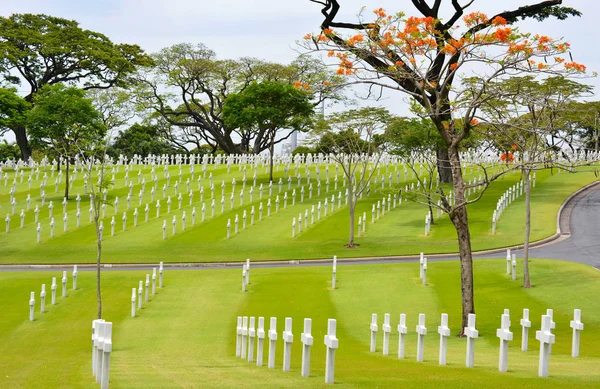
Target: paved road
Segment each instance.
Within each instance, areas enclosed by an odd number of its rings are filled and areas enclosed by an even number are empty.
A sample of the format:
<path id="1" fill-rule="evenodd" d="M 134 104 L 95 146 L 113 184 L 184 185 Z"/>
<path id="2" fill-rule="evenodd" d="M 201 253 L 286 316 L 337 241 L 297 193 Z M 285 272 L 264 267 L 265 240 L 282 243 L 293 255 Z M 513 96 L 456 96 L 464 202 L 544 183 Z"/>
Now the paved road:
<path id="1" fill-rule="evenodd" d="M 545 258 L 577 262 L 590 265 L 600 269 L 600 229 L 600 181 L 577 194 L 565 205 L 560 217 L 559 222 L 561 230 L 561 234 L 559 238 L 548 243 L 530 249 L 530 258 Z M 390 258 L 392 257 L 363 260 L 350 260 L 342 259 L 338 260 L 338 266 L 408 262 L 418 262 L 418 257 Z M 252 264 L 252 268 L 258 268 L 322 266 L 330 266 L 332 261 L 308 261 L 304 262 L 292 261 L 256 264 Z M 171 270 L 193 270 L 218 269 L 240 267 L 242 264 L 191 264 L 187 266 L 173 266 L 165 264 Z M 70 270 L 73 266 L 57 267 L 38 267 L 32 268 L 6 267 L 0 266 L 0 271 L 47 271 Z M 147 270 L 157 265 L 137 266 L 127 266 L 105 267 L 102 271 L 121 270 Z M 478 254 L 474 255 L 475 258 L 505 258 L 505 250 L 498 250 L 498 252 Z M 438 256 L 428 256 L 429 261 L 441 261 L 458 260 L 458 255 L 442 255 Z M 94 267 L 80 267 L 80 271 L 95 271 Z M 512 250 L 518 256 L 522 256 L 522 250 Z M 535 218 L 535 208 L 532 213 Z"/>

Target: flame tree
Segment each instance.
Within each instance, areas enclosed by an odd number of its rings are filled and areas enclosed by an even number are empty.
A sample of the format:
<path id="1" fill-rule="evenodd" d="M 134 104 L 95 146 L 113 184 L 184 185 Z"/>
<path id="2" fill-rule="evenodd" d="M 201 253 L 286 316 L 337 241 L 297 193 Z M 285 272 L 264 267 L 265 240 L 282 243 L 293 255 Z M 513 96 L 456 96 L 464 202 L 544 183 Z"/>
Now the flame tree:
<path id="1" fill-rule="evenodd" d="M 374 10 L 374 15 L 366 22 L 364 13 L 359 14 L 358 23 L 339 22 L 335 19 L 340 8 L 338 0 L 309 0 L 322 6 L 323 21 L 318 34 L 307 34 L 303 43 L 307 50 L 328 51 L 328 56 L 339 59 L 338 74 L 348 76 L 373 87 L 390 88 L 407 94 L 421 106 L 421 115 L 431 118 L 446 146 L 440 158 L 449 164 L 455 200 L 454 206 L 442 195 L 442 207 L 448 214 L 457 232 L 461 269 L 462 315 L 463 329 L 467 324 L 468 313 L 475 313 L 471 243 L 465 195 L 466 189 L 459 152 L 461 144 L 478 124 L 475 117 L 485 98 L 486 85 L 506 77 L 527 74 L 565 74 L 585 72 L 585 66 L 569 59 L 569 45 L 565 42 L 547 37 L 520 32 L 513 24 L 520 18 L 533 18 L 543 20 L 551 16 L 561 19 L 580 14 L 577 10 L 561 6 L 562 0 L 553 0 L 525 6 L 490 17 L 481 12 L 464 13 L 473 1 L 463 6 L 456 0 L 449 1 L 454 11 L 446 22 L 439 16 L 442 0 L 431 1 L 432 5 L 423 0 L 411 0 L 421 16 L 408 16 L 401 12 L 389 15 L 381 8 Z M 461 83 L 465 72 L 480 78 L 477 89 L 470 83 Z"/>

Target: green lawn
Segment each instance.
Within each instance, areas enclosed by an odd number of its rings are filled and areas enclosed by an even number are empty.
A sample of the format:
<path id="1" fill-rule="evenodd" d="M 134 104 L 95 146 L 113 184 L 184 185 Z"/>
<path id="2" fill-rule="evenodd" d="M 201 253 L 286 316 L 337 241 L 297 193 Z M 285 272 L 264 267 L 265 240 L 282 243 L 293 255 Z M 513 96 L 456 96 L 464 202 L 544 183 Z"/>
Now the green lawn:
<path id="1" fill-rule="evenodd" d="M 558 388 L 571 387 L 594 388 L 600 386 L 600 279 L 600 272 L 588 266 L 551 260 L 533 260 L 531 264 L 534 289 L 523 289 L 505 275 L 504 260 L 477 260 L 475 266 L 477 325 L 481 337 L 476 342 L 475 369 L 465 369 L 465 339 L 449 338 L 448 367 L 437 366 L 439 338 L 437 331 L 440 313 L 449 313 L 452 335 L 458 334 L 460 307 L 458 262 L 434 262 L 429 264 L 427 288 L 419 284 L 417 263 L 338 266 L 338 289 L 330 290 L 330 267 L 305 267 L 278 269 L 252 269 L 249 293 L 240 292 L 240 270 L 165 271 L 165 287 L 133 318 L 129 318 L 131 289 L 144 277 L 144 272 L 107 271 L 103 273 L 104 318 L 114 323 L 111 388 L 323 387 L 325 349 L 322 341 L 328 318 L 337 318 L 340 347 L 336 355 L 336 384 L 346 387 L 497 387 Z M 90 326 L 95 313 L 94 272 L 80 272 L 77 291 L 69 290 L 68 296 L 42 314 L 36 301 L 36 321 L 29 323 L 27 302 L 31 289 L 39 293 L 41 282 L 49 285 L 52 276 L 61 277 L 60 272 L 0 272 L 2 318 L 0 326 L 0 388 L 95 388 L 90 369 Z M 275 371 L 235 358 L 235 323 L 237 315 L 277 317 L 279 337 Z M 391 356 L 380 355 L 382 333 L 378 333 L 378 354 L 368 353 L 370 313 L 378 313 L 380 326 L 385 313 L 391 313 L 394 330 L 400 313 L 407 313 L 409 330 L 405 360 L 396 359 L 397 332 L 391 334 Z M 534 333 L 546 308 L 554 308 L 557 342 L 553 348 L 548 379 L 537 379 L 538 344 Z M 499 342 L 495 335 L 504 308 L 509 308 L 515 340 L 509 345 L 509 373 L 497 373 Z M 311 378 L 300 378 L 301 324 L 304 317 L 314 319 Z M 292 372 L 283 374 L 281 333 L 286 315 L 294 319 L 294 336 Z M 568 326 L 574 308 L 581 308 L 585 329 L 582 334 L 581 358 L 570 358 L 571 331 Z M 425 345 L 425 363 L 416 363 L 416 326 L 418 313 L 426 313 L 428 332 Z M 520 319 L 523 308 L 530 308 L 532 323 L 528 353 L 520 352 Z"/>
<path id="2" fill-rule="evenodd" d="M 253 172 L 251 168 L 247 171 L 248 185 L 245 192 L 245 204 L 240 206 L 239 197 L 243 173 L 235 166 L 228 175 L 226 167 L 209 168 L 215 187 L 215 218 L 211 217 L 210 200 L 211 193 L 208 175 L 201 183 L 204 188 L 204 201 L 207 208 L 205 221 L 201 222 L 201 204 L 197 180 L 200 168 L 190 186 L 194 191 L 193 206 L 189 205 L 186 182 L 190 177 L 189 168 L 184 168 L 179 191 L 184 193 L 180 211 L 174 186 L 179 170 L 175 165 L 171 167 L 171 180 L 167 195 L 172 197 L 171 214 L 167 214 L 167 205 L 161 190 L 167 180 L 163 178 L 162 168 L 157 168 L 158 184 L 155 200 L 161 200 L 161 214 L 157 219 L 154 201 L 150 207 L 149 221 L 145 222 L 144 204 L 150 202 L 151 168 L 145 167 L 143 177 L 147 183 L 142 205 L 138 210 L 138 226 L 133 228 L 133 208 L 138 206 L 138 194 L 142 185 L 138 184 L 137 169 L 130 173 L 133 184 L 127 231 L 122 231 L 122 216 L 128 205 L 123 166 L 115 175 L 115 188 L 110 190 L 104 228 L 103 263 L 199 262 L 239 261 L 249 257 L 253 260 L 270 260 L 328 258 L 335 254 L 339 257 L 359 257 L 414 254 L 424 251 L 429 254 L 457 252 L 455 231 L 447 216 L 437 219 L 430 236 L 424 237 L 424 220 L 427 210 L 423 205 L 405 202 L 371 224 L 371 205 L 389 193 L 415 181 L 401 173 L 401 182 L 394 184 L 395 189 L 373 189 L 370 195 L 359 202 L 358 216 L 367 211 L 367 233 L 355 240 L 361 246 L 356 249 L 344 249 L 348 236 L 348 207 L 331 211 L 313 224 L 292 239 L 291 232 L 292 218 L 344 189 L 340 174 L 338 190 L 334 191 L 335 168 L 332 164 L 329 173 L 331 182 L 328 194 L 325 185 L 325 169 L 321 167 L 321 196 L 317 195 L 316 171 L 312 167 L 313 196 L 310 200 L 305 177 L 301 182 L 306 191 L 304 203 L 300 204 L 300 191 L 295 178 L 291 187 L 297 191 L 296 205 L 292 206 L 291 194 L 285 179 L 281 194 L 279 212 L 275 212 L 275 197 L 278 193 L 278 180 L 284 176 L 283 168 L 278 166 L 273 187 L 271 216 L 267 217 L 266 204 L 269 192 L 266 171 L 260 166 L 252 203 L 249 195 Z M 61 193 L 55 193 L 53 180 L 48 173 L 46 206 L 42 208 L 39 215 L 42 226 L 42 242 L 37 244 L 33 208 L 41 203 L 39 184 L 28 190 L 27 171 L 23 183 L 18 183 L 16 198 L 18 203 L 9 234 L 0 229 L 0 263 L 95 263 L 95 231 L 89 221 L 87 196 L 83 196 L 81 204 L 81 227 L 76 229 L 76 195 L 84 193 L 81 171 L 71 192 L 72 197 L 68 204 L 69 232 L 63 233 Z M 522 243 L 524 223 L 524 195 L 508 207 L 499 221 L 496 234 L 491 235 L 491 217 L 497 201 L 507 188 L 519 180 L 519 173 L 509 173 L 494 183 L 479 202 L 469 206 L 469 220 L 474 251 Z M 540 171 L 532 197 L 533 210 L 532 239 L 537 241 L 556 232 L 556 214 L 562 202 L 579 188 L 597 180 L 593 167 L 583 167 L 574 174 Z M 32 210 L 26 213 L 24 229 L 19 228 L 19 215 L 28 194 L 32 196 Z M 0 193 L 0 215 L 10 211 L 8 187 L 4 186 Z M 54 201 L 55 237 L 49 238 L 49 213 L 47 205 L 50 200 Z M 392 173 L 396 183 L 395 167 L 382 166 L 378 181 Z M 234 177 L 237 181 L 234 210 L 230 209 L 231 182 Z M 225 213 L 221 213 L 221 181 L 227 182 L 225 194 Z M 229 218 L 232 222 L 232 239 L 226 239 L 226 225 Z M 183 210 L 187 213 L 187 230 L 182 232 L 181 219 Z M 233 223 L 236 215 L 240 217 L 239 234 L 235 235 Z M 168 239 L 162 240 L 162 223 L 167 220 Z M 172 235 L 171 224 L 174 214 L 177 218 L 177 233 Z M 112 205 L 115 197 L 119 197 L 120 202 L 118 215 Z M 115 236 L 111 236 L 110 219 L 115 216 Z M 290 198 L 286 210 L 283 204 L 283 194 L 287 191 Z M 244 209 L 247 213 L 247 229 L 241 228 Z M 264 208 L 262 221 L 258 221 L 260 200 Z M 196 225 L 192 227 L 192 207 L 196 207 Z M 255 225 L 251 225 L 251 206 L 255 207 Z M 258 186 L 262 183 L 265 187 L 261 201 Z M 478 177 L 478 171 L 467 174 L 467 179 Z M 304 178 L 305 166 L 298 169 Z M 289 172 L 296 177 L 293 166 Z"/>

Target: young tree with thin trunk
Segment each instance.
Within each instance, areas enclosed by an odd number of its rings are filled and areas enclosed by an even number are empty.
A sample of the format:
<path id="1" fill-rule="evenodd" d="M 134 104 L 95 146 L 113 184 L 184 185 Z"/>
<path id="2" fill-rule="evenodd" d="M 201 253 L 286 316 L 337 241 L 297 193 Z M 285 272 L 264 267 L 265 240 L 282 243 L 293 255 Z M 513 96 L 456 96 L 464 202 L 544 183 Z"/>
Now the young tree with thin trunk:
<path id="1" fill-rule="evenodd" d="M 542 20 L 552 15 L 560 19 L 580 13 L 574 9 L 560 6 L 561 0 L 551 0 L 500 13 L 490 18 L 479 11 L 465 15 L 465 10 L 473 1 L 462 6 L 458 0 L 449 1 L 454 11 L 447 20 L 440 15 L 441 0 L 430 1 L 412 0 L 421 17 L 406 17 L 404 13 L 389 15 L 381 8 L 374 10 L 374 16 L 366 20 L 362 12 L 357 23 L 340 22 L 336 20 L 340 7 L 338 0 L 309 0 L 321 5 L 324 18 L 319 34 L 305 36 L 305 47 L 309 50 L 328 50 L 328 55 L 339 60 L 338 72 L 373 87 L 388 88 L 408 94 L 422 107 L 422 115 L 431 118 L 445 144 L 450 168 L 455 202 L 453 206 L 442 198 L 442 205 L 456 229 L 461 262 L 462 328 L 467 326 L 468 314 L 475 312 L 471 242 L 465 194 L 466 186 L 461 167 L 460 146 L 477 124 L 474 119 L 481 104 L 485 89 L 470 89 L 461 83 L 464 74 L 477 74 L 484 85 L 511 75 L 538 73 L 561 69 L 564 73 L 586 71 L 584 66 L 563 57 L 569 50 L 567 43 L 544 36 L 522 33 L 515 27 L 509 26 L 522 18 L 530 17 Z M 456 29 L 461 18 L 464 25 L 462 29 Z M 543 62 L 544 58 L 550 58 L 550 65 Z"/>
<path id="2" fill-rule="evenodd" d="M 480 109 L 480 120 L 485 124 L 477 128 L 486 137 L 494 141 L 498 150 L 509 152 L 505 150 L 518 151 L 518 157 L 513 166 L 522 172 L 525 195 L 525 215 L 523 288 L 530 288 L 529 253 L 531 225 L 531 176 L 535 171 L 551 167 L 570 168 L 559 162 L 555 156 L 568 141 L 561 134 L 564 123 L 562 118 L 569 115 L 573 101 L 591 95 L 592 87 L 561 77 L 549 77 L 539 81 L 532 76 L 514 77 L 487 85 L 485 102 Z"/>
<path id="3" fill-rule="evenodd" d="M 339 164 L 346 178 L 348 194 L 349 224 L 349 235 L 347 248 L 354 248 L 358 246 L 355 242 L 355 211 L 359 200 L 370 187 L 372 178 L 383 155 L 376 142 L 377 135 L 383 133 L 385 126 L 390 122 L 391 116 L 388 111 L 382 108 L 366 107 L 368 108 L 356 109 L 330 115 L 312 132 L 320 138 L 315 146 L 316 152 L 324 152 L 329 153 L 329 158 Z"/>

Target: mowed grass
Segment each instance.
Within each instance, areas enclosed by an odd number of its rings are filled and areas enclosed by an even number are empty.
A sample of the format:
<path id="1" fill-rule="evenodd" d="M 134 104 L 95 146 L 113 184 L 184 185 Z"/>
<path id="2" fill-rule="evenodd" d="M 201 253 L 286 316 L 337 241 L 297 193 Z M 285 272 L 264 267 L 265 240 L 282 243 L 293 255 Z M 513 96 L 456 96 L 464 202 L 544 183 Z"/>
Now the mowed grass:
<path id="1" fill-rule="evenodd" d="M 475 262 L 477 326 L 481 337 L 476 341 L 475 369 L 464 368 L 466 340 L 455 337 L 460 327 L 459 262 L 430 262 L 428 270 L 428 287 L 420 285 L 417 263 L 338 266 L 338 290 L 330 289 L 331 267 L 253 268 L 248 293 L 240 292 L 241 270 L 165 271 L 165 287 L 133 318 L 129 318 L 131 288 L 146 276 L 142 271 L 103 271 L 104 319 L 114 322 L 113 349 L 110 384 L 112 388 L 259 388 L 268 387 L 287 388 L 324 387 L 324 336 L 328 317 L 337 319 L 340 347 L 336 354 L 336 385 L 349 388 L 440 387 L 597 388 L 600 384 L 600 272 L 586 265 L 537 259 L 531 262 L 533 289 L 524 289 L 504 275 L 504 260 L 479 260 Z M 90 348 L 91 322 L 95 314 L 95 274 L 81 271 L 78 288 L 41 315 L 36 301 L 36 322 L 27 321 L 29 290 L 39 292 L 41 282 L 49 285 L 52 276 L 61 277 L 58 272 L 0 272 L 2 318 L 0 326 L 0 388 L 93 388 Z M 265 366 L 259 367 L 235 357 L 235 324 L 238 315 L 276 317 L 279 335 L 275 370 L 267 369 L 265 343 Z M 557 339 L 550 362 L 550 378 L 537 378 L 539 344 L 534 337 L 546 308 L 553 308 Z M 509 347 L 509 373 L 497 372 L 499 342 L 495 335 L 504 308 L 510 308 L 514 338 Z M 378 313 L 381 327 L 384 312 L 393 315 L 390 356 L 381 355 L 382 332 L 378 333 L 377 353 L 369 353 L 369 326 L 372 313 Z M 311 377 L 302 379 L 300 371 L 302 319 L 313 318 L 313 337 Z M 439 338 L 437 331 L 441 313 L 449 313 L 452 335 L 448 344 L 448 366 L 438 367 Z M 574 308 L 582 309 L 583 330 L 580 359 L 570 358 L 571 332 L 569 324 Z M 285 317 L 293 317 L 292 372 L 282 373 L 282 332 Z M 428 332 L 425 342 L 425 363 L 417 363 L 415 327 L 419 313 L 426 313 Z M 398 336 L 395 330 L 400 312 L 408 314 L 408 331 L 405 361 L 396 359 Z M 523 308 L 530 308 L 532 323 L 528 352 L 520 352 L 520 319 Z"/>
<path id="2" fill-rule="evenodd" d="M 300 167 L 297 173 L 292 166 L 289 172 L 293 177 L 289 191 L 282 166 L 278 166 L 270 197 L 266 172 L 262 166 L 257 170 L 257 181 L 251 203 L 249 191 L 253 183 L 253 169 L 248 165 L 244 205 L 240 205 L 239 197 L 244 173 L 234 166 L 228 174 L 226 167 L 209 167 L 207 175 L 199 184 L 204 188 L 205 222 L 202 216 L 198 179 L 199 167 L 192 181 L 188 166 L 183 169 L 178 193 L 182 193 L 182 207 L 180 211 L 175 186 L 179 172 L 178 167 L 171 166 L 171 177 L 166 194 L 172 201 L 170 215 L 162 189 L 167 183 L 161 168 L 157 169 L 157 189 L 153 203 L 150 194 L 152 184 L 151 167 L 145 167 L 138 183 L 137 167 L 130 173 L 132 189 L 130 209 L 126 210 L 129 188 L 125 185 L 124 168 L 115 173 L 115 187 L 108 192 L 106 214 L 104 220 L 103 263 L 212 262 L 251 260 L 276 260 L 328 258 L 335 254 L 339 257 L 361 257 L 417 254 L 422 251 L 432 254 L 457 252 L 456 232 L 446 215 L 436 219 L 429 236 L 424 236 L 424 220 L 428 209 L 421 204 L 405 202 L 372 223 L 371 207 L 384 197 L 415 182 L 409 173 L 405 178 L 402 166 L 398 167 L 401 182 L 397 182 L 396 166 L 382 166 L 370 194 L 359 201 L 355 226 L 360 215 L 367 214 L 366 233 L 356 237 L 357 249 L 344 249 L 348 240 L 349 218 L 347 206 L 338 207 L 337 196 L 345 191 L 341 174 L 335 191 L 335 165 L 330 165 L 329 173 L 330 183 L 328 193 L 325 181 L 325 167 L 320 168 L 321 191 L 318 195 L 316 167 L 310 168 L 313 191 L 310 199 L 305 166 Z M 18 184 L 16 213 L 11 216 L 11 231 L 7 233 L 0 229 L 0 264 L 41 263 L 94 263 L 96 259 L 95 230 L 89 222 L 89 202 L 84 193 L 81 171 L 75 182 L 67 208 L 69 231 L 63 232 L 62 186 L 57 194 L 49 173 L 46 206 L 42 207 L 39 188 L 35 184 L 28 191 L 27 172 L 23 182 Z M 469 220 L 474 251 L 522 244 L 524 228 L 524 195 L 518 199 L 505 210 L 498 224 L 496 234 L 491 235 L 491 216 L 498 200 L 507 189 L 522 177 L 518 172 L 512 172 L 494 182 L 480 201 L 469 206 Z M 546 170 L 537 172 L 537 185 L 532 192 L 532 240 L 538 240 L 556 233 L 556 213 L 565 199 L 578 189 L 597 180 L 594 166 L 588 166 L 571 173 Z M 292 219 L 310 210 L 315 206 L 314 222 L 293 238 L 291 233 Z M 0 192 L 0 214 L 10 213 L 8 186 L 3 186 Z M 33 208 L 40 206 L 39 218 L 42 229 L 42 242 L 37 244 Z M 25 197 L 32 195 L 31 211 L 26 212 L 24 228 L 20 228 L 19 210 L 26 208 Z M 55 237 L 50 239 L 49 200 L 54 201 Z M 82 194 L 81 209 L 81 228 L 76 228 L 76 195 Z M 325 217 L 324 200 L 336 196 L 335 212 L 328 211 Z M 215 187 L 215 216 L 212 217 L 211 204 L 210 173 Z M 237 181 L 233 210 L 230 202 L 232 178 Z M 221 214 L 221 182 L 226 182 L 224 210 Z M 138 200 L 142 179 L 147 180 L 141 206 Z M 186 183 L 188 179 L 194 193 L 191 206 Z M 232 239 L 226 239 L 226 226 L 230 219 Z M 469 172 L 465 177 L 470 180 L 480 176 L 481 172 Z M 123 231 L 122 213 L 127 212 L 127 230 Z M 138 208 L 138 226 L 133 226 L 134 208 Z M 182 217 L 185 210 L 187 218 L 186 231 L 182 231 Z M 168 238 L 164 241 L 162 226 L 166 220 Z M 176 216 L 177 233 L 172 235 L 172 220 Z M 115 217 L 115 236 L 111 236 L 111 219 Z M 161 201 L 160 216 L 156 216 L 156 200 Z M 320 201 L 323 207 L 320 221 L 316 209 Z M 259 205 L 263 202 L 263 220 L 259 221 Z M 235 216 L 239 217 L 239 233 L 235 234 Z M 267 216 L 267 201 L 271 198 L 271 216 Z M 192 226 L 192 209 L 196 208 L 196 224 Z M 113 202 L 118 196 L 120 204 L 117 214 Z M 251 223 L 252 206 L 255 210 L 255 225 Z M 280 198 L 279 212 L 276 212 L 276 195 Z M 303 186 L 306 192 L 302 204 L 300 191 Z M 247 228 L 243 230 L 243 214 L 245 210 Z M 295 206 L 292 200 L 292 190 L 297 191 Z M 285 208 L 283 198 L 286 191 L 289 199 Z M 150 203 L 147 223 L 144 209 Z M 393 177 L 393 187 L 388 186 L 390 173 Z M 277 183 L 281 177 L 283 183 L 281 193 Z M 302 174 L 302 182 L 298 185 L 297 174 Z M 381 189 L 381 178 L 386 180 L 385 188 Z M 261 200 L 259 187 L 264 187 Z M 14 174 L 10 172 L 9 185 Z"/>

